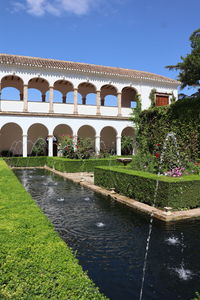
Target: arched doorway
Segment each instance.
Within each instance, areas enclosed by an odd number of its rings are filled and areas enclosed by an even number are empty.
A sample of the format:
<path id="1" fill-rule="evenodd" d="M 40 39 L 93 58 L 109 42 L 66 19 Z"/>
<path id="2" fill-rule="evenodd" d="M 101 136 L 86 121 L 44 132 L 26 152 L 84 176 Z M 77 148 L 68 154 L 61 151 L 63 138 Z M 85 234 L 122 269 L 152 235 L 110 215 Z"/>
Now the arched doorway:
<path id="1" fill-rule="evenodd" d="M 21 156 L 22 154 L 23 148 L 22 143 L 22 130 L 20 126 L 18 124 L 14 123 L 8 123 L 3 126 L 2 127 L 0 131 L 0 152 L 1 156 Z"/>
<path id="2" fill-rule="evenodd" d="M 65 124 L 61 124 L 57 125 L 54 129 L 53 134 L 54 135 L 53 142 L 53 156 L 57 156 L 58 148 L 57 150 L 58 146 L 57 148 L 59 142 L 59 138 L 63 137 L 61 136 L 66 136 L 73 137 L 73 132 L 70 126 L 69 126 Z"/>
<path id="3" fill-rule="evenodd" d="M 135 139 L 135 131 L 133 127 L 127 127 L 123 129 L 121 136 L 121 147 L 122 155 L 130 155 L 134 154 L 136 150 Z"/>
<path id="4" fill-rule="evenodd" d="M 28 130 L 28 155 L 36 155 L 38 156 L 43 155 L 47 155 L 48 153 L 48 145 L 47 140 L 48 134 L 48 130 L 45 125 L 38 123 L 31 125 Z"/>
<path id="5" fill-rule="evenodd" d="M 102 128 L 100 135 L 100 151 L 104 152 L 104 151 L 109 153 L 113 155 L 116 153 L 116 131 L 113 127 L 109 126 Z"/>

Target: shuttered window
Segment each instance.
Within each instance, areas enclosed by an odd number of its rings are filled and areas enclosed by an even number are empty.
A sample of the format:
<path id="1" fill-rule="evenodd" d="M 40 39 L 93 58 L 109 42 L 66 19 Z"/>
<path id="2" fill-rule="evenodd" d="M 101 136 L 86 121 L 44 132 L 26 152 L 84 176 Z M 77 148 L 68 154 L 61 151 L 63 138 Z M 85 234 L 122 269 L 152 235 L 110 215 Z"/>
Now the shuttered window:
<path id="1" fill-rule="evenodd" d="M 169 96 L 161 95 L 156 95 L 156 106 L 164 106 L 169 104 Z"/>

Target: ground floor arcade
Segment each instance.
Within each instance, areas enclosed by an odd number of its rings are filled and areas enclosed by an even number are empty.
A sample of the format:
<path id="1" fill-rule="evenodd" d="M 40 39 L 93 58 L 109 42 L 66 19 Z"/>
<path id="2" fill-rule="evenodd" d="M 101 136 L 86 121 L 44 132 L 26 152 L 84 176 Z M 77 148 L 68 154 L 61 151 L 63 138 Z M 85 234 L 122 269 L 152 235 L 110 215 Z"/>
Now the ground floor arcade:
<path id="1" fill-rule="evenodd" d="M 98 154 L 102 151 L 107 151 L 113 154 L 121 155 L 121 148 L 122 136 L 126 136 L 135 137 L 135 133 L 132 122 L 125 120 L 120 120 L 96 118 L 64 118 L 45 116 L 5 115 L 1 115 L 0 124 L 0 153 L 2 156 L 9 152 L 13 154 L 13 155 L 26 157 L 32 154 L 33 148 L 38 139 L 43 139 L 46 143 L 47 147 L 46 154 L 49 156 L 57 156 L 57 142 L 60 136 L 65 135 L 72 136 L 75 145 L 78 138 L 90 138 L 94 143 L 94 151 Z"/>

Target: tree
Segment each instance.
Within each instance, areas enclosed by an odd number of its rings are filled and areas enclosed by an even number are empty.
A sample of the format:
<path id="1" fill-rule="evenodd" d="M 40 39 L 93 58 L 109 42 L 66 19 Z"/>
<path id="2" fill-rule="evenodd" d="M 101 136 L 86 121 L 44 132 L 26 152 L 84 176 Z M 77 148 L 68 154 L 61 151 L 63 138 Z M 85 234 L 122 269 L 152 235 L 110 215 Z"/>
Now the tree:
<path id="1" fill-rule="evenodd" d="M 169 69 L 170 70 L 174 69 L 180 71 L 178 76 L 178 80 L 180 80 L 182 84 L 181 83 L 181 88 L 188 86 L 200 87 L 200 29 L 194 31 L 190 37 L 191 45 L 192 50 L 190 54 L 186 55 L 186 57 L 181 57 L 182 61 L 176 64 L 177 65 L 171 65 L 165 67 Z"/>

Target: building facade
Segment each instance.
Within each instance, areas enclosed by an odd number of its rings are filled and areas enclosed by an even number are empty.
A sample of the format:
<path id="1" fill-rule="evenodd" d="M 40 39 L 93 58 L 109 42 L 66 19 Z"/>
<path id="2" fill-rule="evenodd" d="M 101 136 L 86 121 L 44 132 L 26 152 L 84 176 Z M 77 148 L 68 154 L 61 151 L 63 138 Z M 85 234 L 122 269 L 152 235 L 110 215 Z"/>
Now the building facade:
<path id="1" fill-rule="evenodd" d="M 53 145 L 60 135 L 68 135 L 73 136 L 75 143 L 79 136 L 93 138 L 96 154 L 105 148 L 120 156 L 121 152 L 121 139 L 123 135 L 135 136 L 134 127 L 130 119 L 133 107 L 137 105 L 137 95 L 141 96 L 142 109 L 148 109 L 151 104 L 149 97 L 152 89 L 156 89 L 155 100 L 155 105 L 168 105 L 173 94 L 177 99 L 177 92 L 178 82 L 166 77 L 146 72 L 119 68 L 56 60 L 4 54 L 0 54 L 0 153 L 10 150 L 13 154 L 26 156 L 31 154 L 34 143 L 41 137 L 48 142 L 48 155 L 53 157 Z"/>

